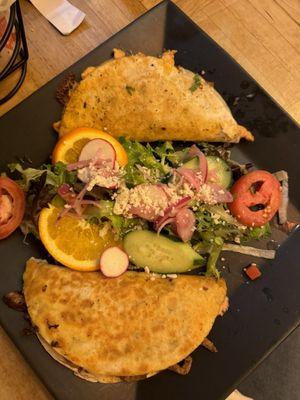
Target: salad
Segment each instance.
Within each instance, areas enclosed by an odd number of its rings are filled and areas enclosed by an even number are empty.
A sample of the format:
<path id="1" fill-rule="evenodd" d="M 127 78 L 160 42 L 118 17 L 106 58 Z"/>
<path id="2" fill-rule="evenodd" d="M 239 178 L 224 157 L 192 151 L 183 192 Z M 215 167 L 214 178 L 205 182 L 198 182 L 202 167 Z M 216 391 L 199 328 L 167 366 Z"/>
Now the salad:
<path id="1" fill-rule="evenodd" d="M 267 171 L 255 170 L 252 164 L 242 165 L 231 159 L 229 144 L 211 144 L 202 142 L 191 145 L 185 142 L 167 142 L 141 143 L 121 137 L 117 140 L 105 132 L 89 128 L 80 128 L 60 138 L 53 151 L 51 162 L 34 169 L 28 162 L 9 164 L 9 175 L 2 174 L 0 181 L 0 239 L 7 238 L 19 225 L 26 238 L 31 233 L 40 240 L 53 258 L 67 267 L 83 271 L 101 270 L 106 277 L 116 277 L 129 269 L 143 269 L 150 273 L 175 274 L 197 269 L 204 274 L 218 277 L 217 261 L 222 249 L 237 251 L 270 258 L 274 257 L 274 251 L 254 249 L 245 245 L 249 240 L 267 238 L 270 234 L 270 222 L 279 209 L 283 214 L 282 187 L 277 177 Z"/>

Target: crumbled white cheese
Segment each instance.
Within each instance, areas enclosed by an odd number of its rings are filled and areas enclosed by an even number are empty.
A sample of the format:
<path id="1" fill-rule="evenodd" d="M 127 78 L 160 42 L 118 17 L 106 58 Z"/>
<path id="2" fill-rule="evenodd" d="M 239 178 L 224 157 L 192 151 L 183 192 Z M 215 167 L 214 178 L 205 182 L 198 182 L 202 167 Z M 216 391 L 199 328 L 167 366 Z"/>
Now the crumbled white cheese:
<path id="1" fill-rule="evenodd" d="M 204 202 L 208 204 L 216 204 L 217 202 L 212 190 L 210 186 L 206 184 L 203 184 L 200 189 L 196 194 L 196 199 Z"/>
<path id="2" fill-rule="evenodd" d="M 168 206 L 169 201 L 168 197 L 162 189 L 153 185 L 144 184 L 140 184 L 131 189 L 122 188 L 117 195 L 115 201 L 116 199 L 114 210 L 115 214 L 122 214 L 128 217 L 128 215 L 132 213 L 135 214 L 138 209 L 140 214 L 152 213 L 157 216 L 163 216 L 165 210 Z"/>
<path id="3" fill-rule="evenodd" d="M 115 188 L 120 186 L 124 172 L 124 170 L 120 168 L 118 163 L 116 161 L 112 170 L 110 163 L 106 163 L 104 162 L 100 165 L 95 165 L 92 161 L 87 168 L 85 167 L 78 170 L 78 177 L 84 182 L 88 182 L 87 190 L 91 191 L 95 185 L 102 187 L 111 188 Z"/>
<path id="4" fill-rule="evenodd" d="M 178 191 L 181 196 L 183 197 L 188 196 L 192 198 L 192 196 L 193 198 L 195 194 L 194 192 L 188 183 L 183 183 L 183 184 L 179 189 Z"/>
<path id="5" fill-rule="evenodd" d="M 126 186 L 122 186 L 116 194 L 115 198 L 115 202 L 114 209 L 113 208 L 114 213 L 118 215 L 122 215 L 126 211 L 129 200 L 129 195 L 130 191 Z"/>
<path id="6" fill-rule="evenodd" d="M 78 169 L 77 174 L 78 178 L 84 182 L 88 182 L 90 179 L 90 175 L 89 168 L 87 167 L 82 168 Z"/>
<path id="7" fill-rule="evenodd" d="M 217 224 L 221 223 L 221 219 L 220 215 L 216 214 L 212 212 L 211 215 L 212 218 L 215 223 Z"/>
<path id="8" fill-rule="evenodd" d="M 99 236 L 102 238 L 104 238 L 108 233 L 111 227 L 111 226 L 110 222 L 106 222 L 102 225 L 104 226 L 99 230 Z"/>

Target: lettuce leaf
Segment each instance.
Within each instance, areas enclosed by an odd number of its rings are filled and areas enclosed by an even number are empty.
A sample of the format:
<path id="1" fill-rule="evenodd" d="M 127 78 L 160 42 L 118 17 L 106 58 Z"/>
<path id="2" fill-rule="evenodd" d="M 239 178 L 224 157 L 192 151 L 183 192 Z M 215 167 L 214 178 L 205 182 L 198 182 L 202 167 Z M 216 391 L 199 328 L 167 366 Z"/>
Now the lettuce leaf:
<path id="1" fill-rule="evenodd" d="M 217 268 L 217 262 L 223 246 L 223 241 L 220 237 L 216 237 L 211 244 L 209 249 L 208 250 L 209 255 L 206 268 L 206 275 L 209 276 L 213 276 L 219 279 L 220 275 L 220 274 Z"/>
<path id="2" fill-rule="evenodd" d="M 113 211 L 114 205 L 114 201 L 108 200 L 100 200 L 99 204 L 100 207 L 91 206 L 87 207 L 85 212 L 84 217 L 91 222 L 96 222 L 94 223 L 100 224 L 107 220 L 111 222 L 112 227 L 118 238 L 122 238 L 128 233 L 133 230 L 140 229 L 147 229 L 148 226 L 146 221 L 139 218 L 126 218 L 120 215 L 116 215 Z"/>
<path id="3" fill-rule="evenodd" d="M 59 162 L 54 165 L 48 164 L 43 165 L 39 168 L 23 168 L 21 164 L 17 163 L 9 164 L 8 167 L 11 173 L 17 172 L 20 176 L 20 178 L 16 180 L 20 186 L 24 191 L 28 192 L 31 185 L 37 182 L 44 173 L 46 173 L 46 179 L 45 184 L 57 188 L 64 183 L 67 183 L 73 185 L 77 180 L 76 173 L 67 171 L 65 163 Z"/>
<path id="4" fill-rule="evenodd" d="M 269 237 L 271 232 L 270 225 L 268 223 L 261 227 L 251 228 L 244 226 L 237 221 L 228 211 L 226 205 L 219 204 L 219 205 L 210 206 L 206 205 L 201 205 L 195 213 L 197 221 L 197 231 L 202 240 L 208 241 L 208 242 L 216 237 L 220 237 L 224 240 L 230 241 L 234 241 L 238 238 L 243 243 L 245 243 L 252 239 L 258 240 Z"/>
<path id="5" fill-rule="evenodd" d="M 131 141 L 121 137 L 119 140 L 125 149 L 127 154 L 128 159 L 128 163 L 125 168 L 125 179 L 127 186 L 132 187 L 142 183 L 151 182 L 153 183 L 161 181 L 165 177 L 166 171 L 164 165 L 160 160 L 155 157 L 156 152 L 149 143 L 144 145 L 136 141 Z M 143 173 L 142 169 L 144 166 L 147 170 L 148 174 Z"/>

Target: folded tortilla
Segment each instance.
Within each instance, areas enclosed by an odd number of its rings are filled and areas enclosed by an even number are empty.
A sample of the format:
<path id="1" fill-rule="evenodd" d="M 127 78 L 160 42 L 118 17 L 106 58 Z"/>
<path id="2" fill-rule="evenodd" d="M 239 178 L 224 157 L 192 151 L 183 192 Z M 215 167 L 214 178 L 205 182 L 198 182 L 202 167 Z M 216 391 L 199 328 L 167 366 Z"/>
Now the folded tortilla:
<path id="1" fill-rule="evenodd" d="M 54 358 L 74 371 L 80 376 L 91 381 L 110 382 L 125 380 L 129 377 L 136 379 L 148 377 L 181 361 L 200 345 L 211 329 L 215 319 L 219 313 L 226 298 L 226 285 L 224 280 L 196 276 L 180 275 L 175 279 L 157 277 L 152 281 L 149 274 L 130 271 L 115 279 L 107 279 L 99 272 L 80 272 L 57 266 L 48 265 L 45 261 L 30 259 L 27 263 L 24 275 L 24 294 L 30 317 L 44 346 Z"/>
<path id="2" fill-rule="evenodd" d="M 167 51 L 159 58 L 139 53 L 135 55 L 127 56 L 121 50 L 115 50 L 115 59 L 110 60 L 95 68 L 90 66 L 82 75 L 82 81 L 75 87 L 65 108 L 59 128 L 60 136 L 65 134 L 76 128 L 83 127 L 90 127 L 104 130 L 116 137 L 124 136 L 129 139 L 141 141 L 172 140 L 222 142 L 238 142 L 242 138 L 253 140 L 252 134 L 245 128 L 237 124 L 224 100 L 214 88 L 203 78 L 186 69 L 174 65 L 174 57 L 175 51 Z"/>

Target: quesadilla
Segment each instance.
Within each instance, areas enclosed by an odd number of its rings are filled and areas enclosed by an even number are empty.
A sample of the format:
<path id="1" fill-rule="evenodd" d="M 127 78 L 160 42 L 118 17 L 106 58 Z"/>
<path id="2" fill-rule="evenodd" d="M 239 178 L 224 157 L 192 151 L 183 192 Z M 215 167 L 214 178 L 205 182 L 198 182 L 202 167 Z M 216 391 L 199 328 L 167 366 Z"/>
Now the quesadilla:
<path id="1" fill-rule="evenodd" d="M 180 275 L 175 279 L 155 277 L 143 272 L 128 271 L 116 279 L 105 278 L 100 272 L 80 272 L 48 264 L 44 261 L 31 258 L 27 263 L 24 275 L 24 296 L 32 323 L 36 328 L 38 336 L 46 349 L 54 358 L 74 371 L 79 376 L 90 381 L 115 382 L 129 378 L 139 379 L 148 377 L 181 361 L 200 345 L 211 329 L 215 319 L 226 302 L 226 281 L 194 275 Z"/>
<path id="2" fill-rule="evenodd" d="M 175 66 L 174 61 L 175 51 L 165 51 L 161 58 L 139 54 L 127 56 L 120 50 L 115 50 L 115 58 L 104 63 L 97 67 L 89 67 L 82 75 L 82 80 L 72 91 L 68 102 L 63 113 L 61 122 L 57 128 L 61 136 L 79 127 L 97 128 L 108 132 L 116 137 L 123 136 L 129 139 L 140 141 L 173 140 L 219 142 L 238 142 L 242 138 L 253 140 L 252 134 L 245 128 L 237 124 L 224 100 L 214 88 L 199 75 L 180 67 Z"/>

